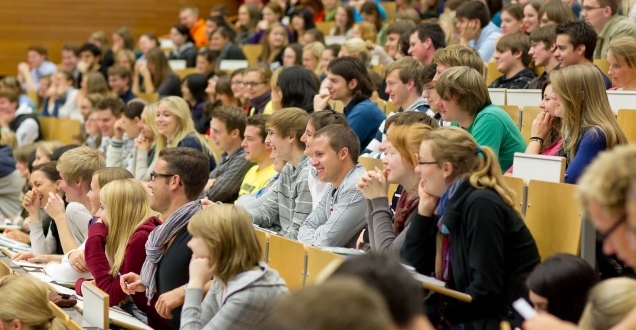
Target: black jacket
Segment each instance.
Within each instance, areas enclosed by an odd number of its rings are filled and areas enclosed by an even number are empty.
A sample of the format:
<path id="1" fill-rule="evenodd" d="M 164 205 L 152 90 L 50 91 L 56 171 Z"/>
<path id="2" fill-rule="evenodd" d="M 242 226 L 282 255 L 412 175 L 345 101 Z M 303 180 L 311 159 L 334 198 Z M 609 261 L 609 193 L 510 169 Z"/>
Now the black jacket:
<path id="1" fill-rule="evenodd" d="M 467 181 L 459 186 L 447 205 L 443 221 L 450 233 L 451 255 L 451 280 L 447 283 L 447 287 L 469 294 L 474 300 L 469 304 L 454 301 L 449 303 L 444 310 L 444 316 L 455 324 L 465 324 L 465 330 L 497 330 L 501 320 L 506 319 L 514 326 L 520 326 L 520 317 L 512 312 L 511 303 L 521 297 L 527 297 L 526 278 L 540 261 L 538 250 L 534 239 L 522 219 L 511 206 L 506 205 L 495 191 L 488 189 L 476 189 Z"/>

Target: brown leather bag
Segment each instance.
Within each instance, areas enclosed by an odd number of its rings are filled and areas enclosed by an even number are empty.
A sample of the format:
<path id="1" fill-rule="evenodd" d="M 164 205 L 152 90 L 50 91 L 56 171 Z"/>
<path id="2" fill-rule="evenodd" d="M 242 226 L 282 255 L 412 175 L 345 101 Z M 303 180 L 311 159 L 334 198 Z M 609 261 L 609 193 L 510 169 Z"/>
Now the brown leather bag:
<path id="1" fill-rule="evenodd" d="M 73 307 L 77 304 L 77 300 L 69 295 L 67 294 L 62 294 L 55 292 L 49 292 L 49 300 L 56 304 L 58 307 L 63 308 L 69 308 Z"/>

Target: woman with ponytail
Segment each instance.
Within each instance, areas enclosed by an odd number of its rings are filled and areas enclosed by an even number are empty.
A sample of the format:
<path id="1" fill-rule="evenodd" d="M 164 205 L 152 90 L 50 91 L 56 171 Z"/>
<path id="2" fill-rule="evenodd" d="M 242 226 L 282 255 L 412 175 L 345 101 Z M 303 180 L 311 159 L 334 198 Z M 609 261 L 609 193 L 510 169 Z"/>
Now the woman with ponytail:
<path id="1" fill-rule="evenodd" d="M 56 317 L 49 305 L 48 295 L 49 291 L 45 283 L 32 276 L 26 275 L 9 275 L 0 278 L 0 316 L 0 329 L 28 329 L 51 330 L 66 330 L 67 328 L 63 320 Z"/>
<path id="2" fill-rule="evenodd" d="M 427 244 L 421 240 L 433 230 L 438 230 L 434 274 L 436 278 L 445 282 L 447 287 L 470 295 L 473 301 L 469 304 L 449 300 L 441 304 L 442 322 L 448 325 L 462 325 L 467 329 L 499 329 L 500 320 L 507 320 L 514 326 L 520 326 L 521 320 L 512 313 L 511 303 L 520 297 L 528 297 L 525 281 L 528 275 L 539 262 L 540 258 L 535 241 L 523 221 L 522 216 L 513 206 L 513 193 L 504 182 L 499 163 L 493 151 L 488 147 L 478 145 L 469 133 L 459 127 L 441 127 L 433 130 L 425 135 L 419 149 L 416 172 L 420 174 L 418 216 L 413 219 L 403 247 L 403 256 L 413 255 L 419 247 Z M 426 253 L 420 249 L 419 253 Z"/>

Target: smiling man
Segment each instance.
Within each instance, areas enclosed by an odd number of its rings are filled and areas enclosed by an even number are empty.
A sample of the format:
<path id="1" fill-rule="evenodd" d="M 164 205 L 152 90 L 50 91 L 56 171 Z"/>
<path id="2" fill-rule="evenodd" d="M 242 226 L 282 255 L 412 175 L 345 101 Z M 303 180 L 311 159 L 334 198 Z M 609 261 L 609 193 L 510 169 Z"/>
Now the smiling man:
<path id="1" fill-rule="evenodd" d="M 556 25 L 552 24 L 535 29 L 529 34 L 530 46 L 528 53 L 532 57 L 535 67 L 543 67 L 544 71 L 541 75 L 537 77 L 530 82 L 529 89 L 540 89 L 548 78 L 551 71 L 559 69 L 559 62 L 554 55 L 556 50 Z"/>
<path id="2" fill-rule="evenodd" d="M 358 162 L 360 151 L 360 146 L 353 131 L 349 128 L 341 125 L 328 125 L 316 132 L 311 144 L 311 149 L 313 156 L 311 165 L 316 169 L 318 178 L 322 182 L 328 183 L 325 193 L 317 206 L 301 225 L 298 236 L 298 240 L 306 244 L 322 247 L 355 247 L 358 236 L 366 224 L 366 218 L 367 204 L 362 194 L 356 187 L 359 179 L 366 171 Z"/>
<path id="3" fill-rule="evenodd" d="M 239 197 L 253 193 L 265 187 L 270 181 L 278 173 L 274 166 L 274 159 L 270 157 L 271 151 L 271 147 L 265 143 L 267 137 L 266 122 L 269 116 L 261 114 L 247 117 L 245 133 L 243 141 L 241 145 L 244 150 L 245 158 L 248 162 L 255 163 L 245 175 L 239 191 Z"/>
<path id="4" fill-rule="evenodd" d="M 273 155 L 280 160 L 289 162 L 282 169 L 276 186 L 267 199 L 260 207 L 253 209 L 248 209 L 248 213 L 252 216 L 253 223 L 261 227 L 275 231 L 286 238 L 297 239 L 299 227 L 312 210 L 312 199 L 308 183 L 308 173 L 310 169 L 310 159 L 304 155 L 305 145 L 300 140 L 306 128 L 309 117 L 306 111 L 298 108 L 286 108 L 273 113 L 266 122 L 267 134 L 266 142 L 271 146 Z"/>
<path id="5" fill-rule="evenodd" d="M 585 21 L 591 24 L 598 35 L 595 49 L 593 59 L 606 59 L 609 45 L 614 40 L 625 36 L 634 37 L 636 34 L 636 24 L 625 16 L 619 14 L 619 7 L 622 3 L 617 0 L 582 0 L 582 16 Z"/>
<path id="6" fill-rule="evenodd" d="M 241 108 L 233 106 L 221 106 L 214 109 L 211 115 L 212 119 L 210 125 L 210 135 L 216 147 L 223 152 L 220 160 L 216 167 L 209 175 L 210 179 L 206 188 L 206 195 L 212 202 L 233 203 L 237 198 L 243 179 L 253 164 L 246 160 L 244 149 L 241 145 L 244 138 L 247 117 Z"/>
<path id="7" fill-rule="evenodd" d="M 523 89 L 528 88 L 530 82 L 535 76 L 534 71 L 528 67 L 531 59 L 528 53 L 530 46 L 529 40 L 527 36 L 518 33 L 504 36 L 499 40 L 496 46 L 495 58 L 497 63 L 497 70 L 503 74 L 503 75 L 492 82 L 489 88 Z"/>

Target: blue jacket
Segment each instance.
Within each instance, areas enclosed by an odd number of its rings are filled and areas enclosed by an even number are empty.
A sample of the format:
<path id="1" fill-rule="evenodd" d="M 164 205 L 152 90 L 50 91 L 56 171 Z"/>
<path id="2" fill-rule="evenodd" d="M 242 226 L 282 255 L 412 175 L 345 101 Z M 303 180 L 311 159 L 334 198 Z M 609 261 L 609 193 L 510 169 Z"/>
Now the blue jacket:
<path id="1" fill-rule="evenodd" d="M 5 177 L 10 174 L 16 170 L 16 162 L 13 156 L 12 149 L 9 145 L 0 145 L 0 178 Z"/>
<path id="2" fill-rule="evenodd" d="M 372 141 L 375 136 L 377 129 L 386 118 L 385 114 L 380 109 L 377 104 L 367 98 L 360 100 L 352 100 L 344 109 L 344 113 L 350 127 L 357 135 L 360 141 L 361 147 L 361 151 L 366 149 L 367 145 Z"/>

